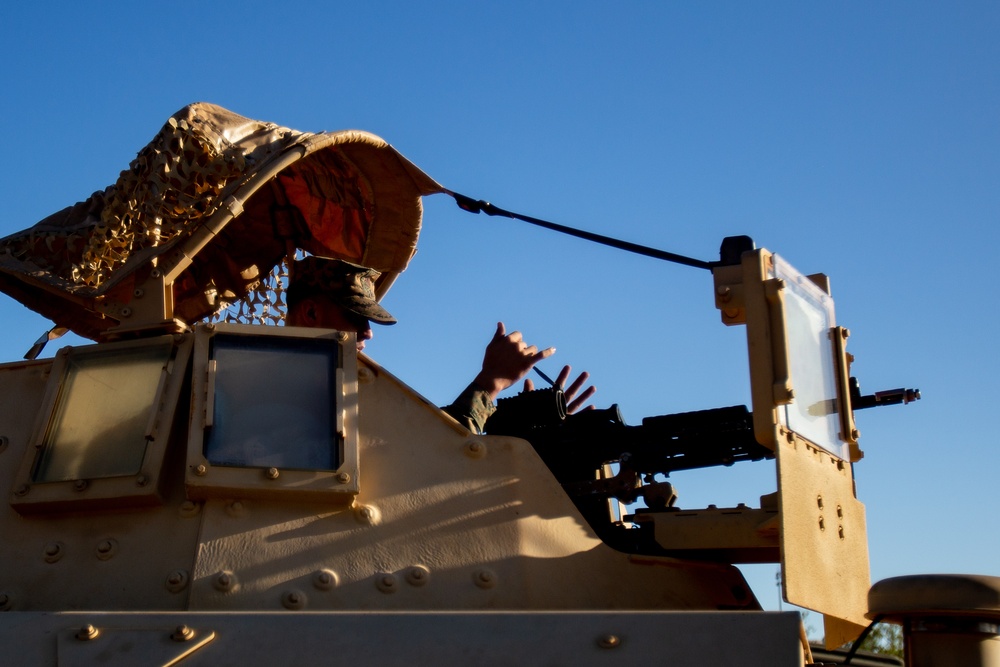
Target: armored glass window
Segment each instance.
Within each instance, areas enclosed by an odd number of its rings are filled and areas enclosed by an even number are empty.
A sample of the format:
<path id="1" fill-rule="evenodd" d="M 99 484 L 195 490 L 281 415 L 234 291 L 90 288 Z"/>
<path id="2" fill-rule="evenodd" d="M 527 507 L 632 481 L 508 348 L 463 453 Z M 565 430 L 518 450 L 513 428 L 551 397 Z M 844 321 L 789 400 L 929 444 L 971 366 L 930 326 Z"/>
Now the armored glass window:
<path id="1" fill-rule="evenodd" d="M 833 454 L 845 459 L 848 457 L 846 444 L 840 437 L 841 422 L 838 410 L 837 362 L 834 358 L 834 347 L 831 337 L 835 327 L 833 301 L 825 292 L 779 257 L 774 254 L 774 277 L 783 280 L 786 287 L 784 309 L 789 373 L 794 384 L 795 400 L 778 408 L 781 420 L 790 429 Z"/>
<path id="2" fill-rule="evenodd" d="M 243 467 L 275 467 L 282 469 L 335 470 L 340 466 L 342 437 L 337 433 L 335 381 L 339 360 L 339 347 L 321 339 L 298 339 L 228 335 L 221 334 L 214 337 L 212 343 L 210 372 L 214 373 L 214 395 L 211 425 L 206 433 L 204 453 L 210 464 Z"/>
<path id="3" fill-rule="evenodd" d="M 358 491 L 357 399 L 357 356 L 355 334 L 325 329 L 220 324 L 197 327 L 192 384 L 192 419 L 188 442 L 187 491 L 190 498 L 225 497 L 246 497 L 349 502 Z"/>
<path id="4" fill-rule="evenodd" d="M 123 506 L 158 502 L 159 475 L 191 349 L 191 336 L 166 336 L 146 340 L 64 348 L 55 357 L 31 445 L 19 472 L 18 494 L 11 503 L 21 512 L 87 508 L 97 505 Z"/>

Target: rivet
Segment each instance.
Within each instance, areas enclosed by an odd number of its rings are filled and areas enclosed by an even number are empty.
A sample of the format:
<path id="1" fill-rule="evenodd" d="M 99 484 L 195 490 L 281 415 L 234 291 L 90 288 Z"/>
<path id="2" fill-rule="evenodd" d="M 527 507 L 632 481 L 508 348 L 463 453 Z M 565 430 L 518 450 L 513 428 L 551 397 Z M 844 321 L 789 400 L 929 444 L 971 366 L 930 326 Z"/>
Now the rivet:
<path id="1" fill-rule="evenodd" d="M 380 514 L 375 507 L 366 505 L 358 505 L 355 509 L 355 516 L 359 522 L 370 525 L 375 525 L 379 523 L 380 519 Z"/>
<path id="2" fill-rule="evenodd" d="M 304 592 L 294 589 L 287 591 L 282 595 L 282 604 L 286 609 L 293 610 L 300 610 L 306 607 L 307 598 Z"/>
<path id="3" fill-rule="evenodd" d="M 171 572 L 167 577 L 165 582 L 165 586 L 168 591 L 172 593 L 177 593 L 183 590 L 187 587 L 189 580 L 189 576 L 187 570 L 179 569 Z"/>
<path id="4" fill-rule="evenodd" d="M 371 369 L 363 366 L 358 369 L 358 378 L 359 382 L 366 384 L 373 382 L 375 379 L 375 375 Z"/>
<path id="5" fill-rule="evenodd" d="M 337 481 L 342 484 L 346 484 L 350 483 L 351 479 L 351 475 L 346 472 L 339 472 L 336 477 Z"/>
<path id="6" fill-rule="evenodd" d="M 44 553 L 44 560 L 49 563 L 54 563 L 61 559 L 65 551 L 61 542 L 51 542 L 45 546 Z"/>
<path id="7" fill-rule="evenodd" d="M 88 480 L 77 479 L 79 480 L 74 480 L 73 485 L 73 490 L 77 492 L 81 492 L 87 489 L 89 485 Z"/>
<path id="8" fill-rule="evenodd" d="M 348 338 L 348 333 L 346 332 L 341 331 L 337 333 L 336 337 L 339 342 L 345 342 Z"/>
<path id="9" fill-rule="evenodd" d="M 473 580 L 476 586 L 485 589 L 493 588 L 497 582 L 497 575 L 491 570 L 485 568 L 474 573 Z"/>
<path id="10" fill-rule="evenodd" d="M 265 475 L 267 479 L 274 480 L 278 479 L 280 475 L 280 471 L 275 467 L 270 467 L 265 471 Z"/>
<path id="11" fill-rule="evenodd" d="M 137 486 L 142 487 L 147 486 L 149 479 L 145 474 L 141 474 L 136 477 L 136 482 Z"/>
<path id="12" fill-rule="evenodd" d="M 195 634 L 194 630 L 186 625 L 179 625 L 170 636 L 173 641 L 180 642 L 188 641 L 194 638 Z"/>
<path id="13" fill-rule="evenodd" d="M 179 515 L 184 518 L 189 518 L 198 515 L 200 512 L 201 506 L 200 504 L 190 500 L 184 500 L 178 508 Z"/>
<path id="14" fill-rule="evenodd" d="M 144 295 L 144 290 L 141 288 L 136 288 L 133 292 L 133 296 L 136 298 L 142 298 Z"/>
<path id="15" fill-rule="evenodd" d="M 22 484 L 15 490 L 15 494 L 19 496 L 24 496 L 28 494 L 30 490 L 30 485 Z"/>
<path id="16" fill-rule="evenodd" d="M 121 308 L 120 313 L 123 318 L 127 318 L 131 316 L 132 312 L 131 308 L 127 306 Z"/>
<path id="17" fill-rule="evenodd" d="M 405 577 L 407 582 L 411 585 L 417 587 L 426 585 L 430 578 L 430 572 L 428 568 L 422 565 L 417 565 L 409 568 L 406 573 Z"/>
<path id="18" fill-rule="evenodd" d="M 481 440 L 475 439 L 470 439 L 465 443 L 464 450 L 465 454 L 470 458 L 476 459 L 480 459 L 486 456 L 487 452 L 487 447 Z"/>
<path id="19" fill-rule="evenodd" d="M 98 629 L 90 623 L 81 627 L 79 631 L 75 635 L 78 640 L 85 641 L 93 640 L 98 637 L 100 633 Z"/>
<path id="20" fill-rule="evenodd" d="M 325 591 L 331 590 L 338 586 L 339 582 L 339 578 L 335 571 L 324 569 L 316 572 L 313 577 L 313 584 L 315 588 Z"/>
<path id="21" fill-rule="evenodd" d="M 231 571 L 226 570 L 218 573 L 213 580 L 213 587 L 220 592 L 229 592 L 235 590 L 237 583 L 236 575 Z"/>
<path id="22" fill-rule="evenodd" d="M 160 278 L 162 274 L 161 273 L 159 269 L 155 268 L 150 272 L 150 276 L 155 279 L 156 279 Z"/>
<path id="23" fill-rule="evenodd" d="M 382 592 L 388 594 L 394 593 L 398 588 L 398 582 L 396 576 L 390 573 L 383 573 L 376 576 L 376 587 Z"/>
<path id="24" fill-rule="evenodd" d="M 232 517 L 240 517 L 246 514 L 246 507 L 242 500 L 234 500 L 226 505 L 226 513 Z"/>
<path id="25" fill-rule="evenodd" d="M 198 464 L 194 469 L 195 474 L 198 476 L 206 476 L 208 469 L 205 464 Z"/>
<path id="26" fill-rule="evenodd" d="M 97 557 L 101 560 L 108 560 L 116 554 L 118 545 L 117 541 L 112 538 L 108 538 L 98 543 L 96 550 Z"/>
<path id="27" fill-rule="evenodd" d="M 7 446 L 9 442 L 9 440 L 6 436 L 0 435 L 0 452 L 2 452 Z"/>
<path id="28" fill-rule="evenodd" d="M 845 339 L 849 338 L 851 334 L 849 329 L 844 328 L 844 329 L 840 330 L 842 331 L 842 337 Z"/>
<path id="29" fill-rule="evenodd" d="M 13 605 L 13 599 L 9 594 L 5 593 L 0 593 L 0 611 L 7 611 L 11 609 Z"/>
<path id="30" fill-rule="evenodd" d="M 622 642 L 619 636 L 612 634 L 606 634 L 599 638 L 598 643 L 599 647 L 606 649 L 612 649 L 620 646 Z"/>

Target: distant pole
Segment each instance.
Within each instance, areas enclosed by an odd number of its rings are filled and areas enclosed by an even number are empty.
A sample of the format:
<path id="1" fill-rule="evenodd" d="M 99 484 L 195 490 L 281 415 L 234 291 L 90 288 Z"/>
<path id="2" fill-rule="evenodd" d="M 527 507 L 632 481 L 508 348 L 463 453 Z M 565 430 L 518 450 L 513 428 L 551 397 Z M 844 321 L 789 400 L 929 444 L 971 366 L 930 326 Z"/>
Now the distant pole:
<path id="1" fill-rule="evenodd" d="M 783 597 L 781 591 L 781 570 L 779 566 L 775 576 L 777 592 L 778 600 L 778 608 L 779 612 L 782 611 L 782 607 Z"/>

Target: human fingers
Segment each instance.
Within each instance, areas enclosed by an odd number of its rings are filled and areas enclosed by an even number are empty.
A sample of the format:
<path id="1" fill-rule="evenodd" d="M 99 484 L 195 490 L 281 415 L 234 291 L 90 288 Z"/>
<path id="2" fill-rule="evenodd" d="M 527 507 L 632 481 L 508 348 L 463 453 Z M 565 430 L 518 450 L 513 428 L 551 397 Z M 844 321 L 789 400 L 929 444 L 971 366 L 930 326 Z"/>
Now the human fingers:
<path id="1" fill-rule="evenodd" d="M 565 391 L 566 395 L 571 398 L 576 394 L 589 378 L 589 373 L 584 370 Z"/>
<path id="2" fill-rule="evenodd" d="M 561 370 L 556 380 L 555 385 L 561 388 L 565 386 L 566 382 L 569 377 L 571 371 L 571 367 L 569 365 L 565 365 Z"/>
<path id="3" fill-rule="evenodd" d="M 495 333 L 493 337 L 494 340 L 498 340 L 504 338 L 506 334 L 505 333 L 505 327 L 502 321 L 497 323 L 497 328 Z"/>
<path id="4" fill-rule="evenodd" d="M 571 401 L 567 406 L 567 413 L 571 414 L 580 409 L 582 405 L 590 399 L 596 391 L 596 387 L 590 385 L 582 394 Z M 585 407 L 585 409 L 593 409 L 592 405 Z"/>
<path id="5" fill-rule="evenodd" d="M 556 347 L 551 347 L 540 351 L 535 352 L 531 356 L 532 365 L 543 359 L 547 358 L 553 355 L 556 351 Z"/>
<path id="6" fill-rule="evenodd" d="M 534 385 L 532 379 L 526 378 L 523 385 L 523 392 L 530 392 L 534 390 Z"/>

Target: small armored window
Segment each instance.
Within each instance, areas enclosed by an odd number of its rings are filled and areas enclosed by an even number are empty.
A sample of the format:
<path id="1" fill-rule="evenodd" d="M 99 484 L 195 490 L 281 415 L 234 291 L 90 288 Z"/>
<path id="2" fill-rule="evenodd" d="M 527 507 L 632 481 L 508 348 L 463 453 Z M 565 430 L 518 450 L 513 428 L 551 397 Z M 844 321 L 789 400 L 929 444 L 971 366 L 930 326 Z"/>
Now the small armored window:
<path id="1" fill-rule="evenodd" d="M 186 479 L 190 498 L 221 496 L 320 499 L 346 501 L 357 493 L 356 348 L 353 335 L 329 330 L 219 324 L 199 328 L 196 334 L 191 428 Z"/>
<path id="2" fill-rule="evenodd" d="M 159 473 L 191 350 L 191 337 L 169 337 L 62 349 L 54 361 L 32 441 L 20 469 L 13 505 L 21 512 L 159 503 Z"/>

